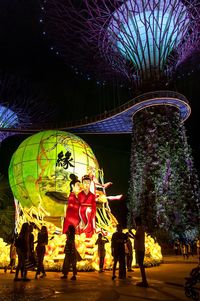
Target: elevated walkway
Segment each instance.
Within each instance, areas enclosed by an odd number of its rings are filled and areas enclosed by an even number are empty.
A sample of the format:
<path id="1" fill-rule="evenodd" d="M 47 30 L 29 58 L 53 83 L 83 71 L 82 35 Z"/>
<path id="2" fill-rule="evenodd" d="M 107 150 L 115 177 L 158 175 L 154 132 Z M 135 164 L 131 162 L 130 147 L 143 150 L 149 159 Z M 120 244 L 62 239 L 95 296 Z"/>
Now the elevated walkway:
<path id="1" fill-rule="evenodd" d="M 162 91 L 156 91 L 143 94 L 133 99 L 117 108 L 94 117 L 89 118 L 86 116 L 82 120 L 63 123 L 50 124 L 46 123 L 37 125 L 36 128 L 33 124 L 29 129 L 19 128 L 6 128 L 0 129 L 0 131 L 4 131 L 22 133 L 31 133 L 46 130 L 54 129 L 67 131 L 78 134 L 117 134 L 130 133 L 134 130 L 134 126 L 132 122 L 133 116 L 139 111 L 149 107 L 156 106 L 169 106 L 174 107 L 180 112 L 180 116 L 183 122 L 190 116 L 191 110 L 188 101 L 185 96 L 177 92 L 164 90 Z"/>

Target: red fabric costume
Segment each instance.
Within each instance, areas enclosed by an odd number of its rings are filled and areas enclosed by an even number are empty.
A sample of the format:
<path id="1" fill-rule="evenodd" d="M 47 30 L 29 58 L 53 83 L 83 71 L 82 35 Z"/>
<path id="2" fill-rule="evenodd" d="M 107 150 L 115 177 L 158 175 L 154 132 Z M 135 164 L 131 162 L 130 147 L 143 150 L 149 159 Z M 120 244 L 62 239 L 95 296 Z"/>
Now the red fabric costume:
<path id="1" fill-rule="evenodd" d="M 79 205 L 80 207 L 79 201 L 74 192 L 71 192 L 68 199 L 68 204 L 66 212 L 66 216 L 64 220 L 63 229 L 63 233 L 66 233 L 67 230 L 69 225 L 73 225 L 75 228 L 76 229 L 78 225 L 80 220 L 79 215 Z"/>
<path id="2" fill-rule="evenodd" d="M 86 233 L 86 237 L 91 237 L 93 234 L 95 230 L 95 222 L 96 210 L 96 206 L 95 195 L 91 192 L 90 192 L 87 194 L 86 195 L 84 191 L 81 191 L 78 195 L 78 199 L 80 203 L 79 213 L 80 221 L 79 227 L 80 231 L 80 235 L 82 233 Z"/>

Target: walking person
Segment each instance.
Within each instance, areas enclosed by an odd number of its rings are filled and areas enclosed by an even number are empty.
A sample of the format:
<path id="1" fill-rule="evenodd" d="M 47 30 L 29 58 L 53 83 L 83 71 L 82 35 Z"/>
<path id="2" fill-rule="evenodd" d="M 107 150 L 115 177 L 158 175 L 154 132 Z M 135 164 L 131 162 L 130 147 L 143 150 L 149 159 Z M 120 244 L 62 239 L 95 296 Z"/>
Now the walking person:
<path id="1" fill-rule="evenodd" d="M 43 274 L 39 277 L 42 278 L 46 277 L 46 274 L 44 269 L 44 265 L 43 263 L 46 250 L 46 245 L 48 245 L 48 234 L 46 226 L 42 226 L 41 231 L 38 232 L 37 243 L 36 250 L 38 262 L 37 267 L 36 276 L 35 274 L 35 279 L 38 279 L 38 274 L 39 276 L 41 272 Z"/>
<path id="2" fill-rule="evenodd" d="M 76 280 L 77 271 L 76 267 L 77 259 L 77 251 L 75 245 L 75 228 L 73 225 L 69 225 L 66 234 L 67 238 L 65 247 L 64 252 L 65 252 L 65 256 L 63 264 L 63 271 L 62 269 L 63 276 L 61 276 L 61 279 L 67 279 L 67 278 L 70 268 L 71 265 L 73 270 L 73 275 L 71 278 L 71 280 Z"/>
<path id="3" fill-rule="evenodd" d="M 98 246 L 98 250 L 99 262 L 99 273 L 103 272 L 104 263 L 106 252 L 105 248 L 105 244 L 109 242 L 109 240 L 105 237 L 103 237 L 102 233 L 99 233 L 98 236 L 98 238 L 95 244 L 96 245 Z"/>
<path id="4" fill-rule="evenodd" d="M 10 261 L 9 265 L 4 268 L 4 269 L 5 274 L 10 267 L 10 273 L 16 273 L 12 270 L 14 270 L 16 261 L 16 257 L 17 255 L 15 243 L 14 239 L 11 240 L 10 249 Z"/>
<path id="5" fill-rule="evenodd" d="M 136 231 L 135 235 L 130 231 L 131 235 L 133 235 L 134 239 L 134 246 L 136 257 L 136 261 L 139 266 L 141 274 L 142 280 L 143 281 L 138 283 L 135 285 L 142 287 L 148 287 L 148 283 L 146 277 L 145 269 L 144 264 L 145 246 L 145 233 L 144 228 L 142 224 L 142 220 L 140 216 L 139 216 L 135 218 L 136 227 Z"/>
<path id="6" fill-rule="evenodd" d="M 125 234 L 122 231 L 122 227 L 119 223 L 117 226 L 117 231 L 112 235 L 111 244 L 111 251 L 113 258 L 114 256 L 113 271 L 112 279 L 113 281 L 116 277 L 116 270 L 117 262 L 119 262 L 119 279 L 125 279 L 126 277 L 126 272 L 125 253 L 125 243 L 127 242 L 127 238 Z"/>
<path id="7" fill-rule="evenodd" d="M 18 281 L 21 280 L 20 278 L 18 278 L 19 273 L 20 269 L 22 274 L 22 279 L 24 281 L 29 281 L 31 280 L 27 278 L 27 272 L 25 263 L 26 261 L 29 257 L 29 246 L 29 225 L 28 223 L 24 223 L 19 234 L 19 237 L 16 239 L 15 244 L 18 257 L 18 264 L 16 268 L 15 276 L 14 281 Z"/>

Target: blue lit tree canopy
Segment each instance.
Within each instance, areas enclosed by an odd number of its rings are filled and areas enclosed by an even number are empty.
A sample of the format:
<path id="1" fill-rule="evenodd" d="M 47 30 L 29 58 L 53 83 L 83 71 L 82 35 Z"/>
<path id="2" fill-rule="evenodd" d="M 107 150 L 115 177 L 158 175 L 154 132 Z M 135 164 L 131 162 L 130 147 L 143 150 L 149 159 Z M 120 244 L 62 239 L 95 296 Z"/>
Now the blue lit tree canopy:
<path id="1" fill-rule="evenodd" d="M 199 10 L 199 1 L 179 0 L 103 0 L 99 1 L 85 0 L 78 2 L 70 0 L 63 1 L 50 0 L 44 2 L 43 10 L 44 24 L 44 33 L 49 35 L 54 45 L 52 49 L 59 53 L 68 64 L 73 64 L 82 66 L 85 61 L 85 69 L 97 74 L 97 70 L 106 76 L 110 72 L 113 79 L 113 73 L 120 74 L 134 85 L 142 85 L 143 81 L 149 78 L 156 80 L 170 76 L 176 66 L 177 62 L 181 63 L 190 52 L 189 49 L 193 51 L 198 48 L 200 15 Z"/>
<path id="2" fill-rule="evenodd" d="M 47 120 L 47 116 L 50 117 L 55 110 L 52 105 L 48 101 L 48 110 L 43 110 L 46 109 L 47 103 L 48 100 L 44 99 L 38 95 L 36 95 L 30 82 L 29 82 L 14 75 L 7 74 L 3 72 L 0 72 L 0 142 L 9 136 L 17 133 L 18 129 L 24 129 L 32 127 L 38 127 L 39 124 L 43 123 Z"/>
<path id="3" fill-rule="evenodd" d="M 19 121 L 16 112 L 12 111 L 9 107 L 1 105 L 0 106 L 0 130 L 3 128 L 15 128 L 19 126 Z M 9 133 L 0 131 L 0 142 L 1 141 L 9 135 Z"/>
<path id="4" fill-rule="evenodd" d="M 128 0 L 113 13 L 108 28 L 108 39 L 114 50 L 119 52 L 128 60 L 132 62 L 136 70 L 142 72 L 144 76 L 149 74 L 148 70 L 155 68 L 159 70 L 164 70 L 167 59 L 174 48 L 180 43 L 188 28 L 189 22 L 188 12 L 185 6 L 179 1 L 160 1 L 150 0 L 132 1 Z"/>
<path id="5" fill-rule="evenodd" d="M 3 106 L 0 106 L 0 128 L 2 128 L 17 127 L 19 124 L 17 114 L 7 107 Z"/>

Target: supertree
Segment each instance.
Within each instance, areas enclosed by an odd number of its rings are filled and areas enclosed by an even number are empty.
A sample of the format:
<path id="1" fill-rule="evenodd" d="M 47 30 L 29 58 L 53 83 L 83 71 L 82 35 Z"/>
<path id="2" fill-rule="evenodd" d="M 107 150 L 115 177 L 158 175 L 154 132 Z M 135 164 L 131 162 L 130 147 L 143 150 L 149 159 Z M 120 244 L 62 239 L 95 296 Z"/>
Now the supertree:
<path id="1" fill-rule="evenodd" d="M 178 237 L 185 239 L 193 239 L 197 233 L 199 221 L 199 185 L 190 150 L 188 145 L 183 121 L 189 116 L 190 108 L 186 98 L 175 92 L 165 90 L 167 85 L 177 67 L 198 48 L 199 40 L 199 29 L 200 13 L 199 1 L 179 0 L 103 0 L 65 1 L 50 0 L 44 2 L 42 8 L 45 27 L 43 34 L 48 35 L 54 42 L 52 49 L 62 56 L 66 63 L 77 62 L 80 66 L 85 65 L 85 69 L 97 73 L 100 69 L 102 74 L 116 74 L 130 82 L 136 91 L 146 91 L 150 92 L 136 98 L 138 107 L 133 116 L 132 146 L 131 153 L 131 170 L 128 207 L 129 211 L 128 222 L 130 226 L 133 216 L 142 214 L 149 231 L 158 233 L 160 228 L 170 233 L 172 238 Z"/>
<path id="2" fill-rule="evenodd" d="M 19 122 L 18 120 L 17 113 L 16 113 L 10 109 L 9 108 L 9 107 L 1 105 L 0 108 L 0 129 L 2 128 L 6 128 L 15 127 L 19 126 Z M 5 132 L 1 132 L 0 141 L 4 140 L 9 134 Z"/>
<path id="3" fill-rule="evenodd" d="M 49 103 L 48 106 L 49 110 L 47 112 L 45 108 L 48 102 L 37 93 L 33 92 L 31 85 L 28 81 L 14 75 L 7 74 L 1 71 L 0 76 L 0 143 L 9 136 L 19 133 L 23 129 L 29 129 L 35 127 L 34 123 L 37 124 L 44 123 L 47 118 L 52 115 L 54 111 L 52 106 Z"/>
<path id="4" fill-rule="evenodd" d="M 53 112 L 51 105 L 48 105 L 49 110 L 42 115 L 42 111 L 46 112 L 42 107 L 46 105 L 45 100 L 41 98 L 39 94 L 33 93 L 30 83 L 23 79 L 14 75 L 8 74 L 2 71 L 0 74 L 0 221 L 1 225 L 0 232 L 0 237 L 4 239 L 8 243 L 11 239 L 13 234 L 15 221 L 15 210 L 14 201 L 7 177 L 7 172 L 5 168 L 7 155 L 5 155 L 11 151 L 7 149 L 8 143 L 6 145 L 5 139 L 16 134 L 20 134 L 20 131 L 24 129 L 29 130 L 34 126 L 35 122 L 39 128 L 39 123 L 44 122 L 48 115 L 49 117 Z M 39 103 L 43 100 L 41 104 Z M 4 152 L 3 149 L 6 149 Z"/>

